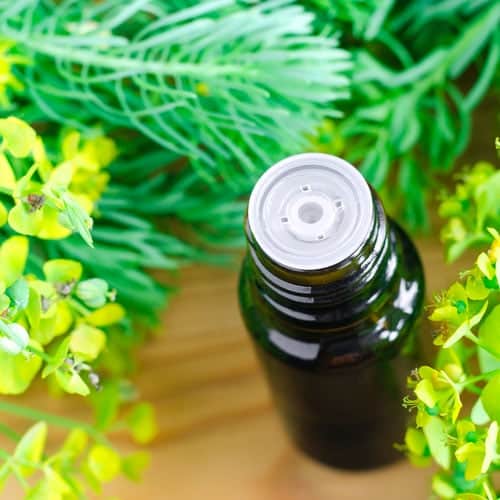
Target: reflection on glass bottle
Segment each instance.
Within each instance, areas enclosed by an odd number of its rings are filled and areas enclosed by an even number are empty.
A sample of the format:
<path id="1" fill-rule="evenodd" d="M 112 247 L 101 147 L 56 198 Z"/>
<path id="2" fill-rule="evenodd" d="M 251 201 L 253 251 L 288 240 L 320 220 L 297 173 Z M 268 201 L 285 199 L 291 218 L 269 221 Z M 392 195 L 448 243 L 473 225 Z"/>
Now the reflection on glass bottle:
<path id="1" fill-rule="evenodd" d="M 406 413 L 401 406 L 406 377 L 416 363 L 413 359 L 415 324 L 422 308 L 424 289 L 423 271 L 416 249 L 405 233 L 386 216 L 379 200 L 355 168 L 338 158 L 320 154 L 304 154 L 288 158 L 270 168 L 257 183 L 250 199 L 247 223 L 248 251 L 242 266 L 240 282 L 240 303 L 243 316 L 270 385 L 273 397 L 294 442 L 309 455 L 331 465 L 347 468 L 368 468 L 388 463 L 400 456 L 392 445 L 403 440 Z"/>

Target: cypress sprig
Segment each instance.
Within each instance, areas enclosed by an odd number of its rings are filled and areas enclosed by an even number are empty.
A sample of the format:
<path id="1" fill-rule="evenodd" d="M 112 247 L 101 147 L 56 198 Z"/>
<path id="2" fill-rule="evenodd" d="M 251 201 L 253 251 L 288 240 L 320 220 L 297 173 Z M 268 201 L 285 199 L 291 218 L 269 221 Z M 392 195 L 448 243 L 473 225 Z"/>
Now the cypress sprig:
<path id="1" fill-rule="evenodd" d="M 313 15 L 290 0 L 265 1 L 251 7 L 235 0 L 211 0 L 186 6 L 154 0 L 132 2 L 124 10 L 122 1 L 112 0 L 89 5 L 81 2 L 23 0 L 16 4 L 3 0 L 0 4 L 0 25 L 3 35 L 17 42 L 17 49 L 32 60 L 33 64 L 17 70 L 33 102 L 51 119 L 79 129 L 100 118 L 108 127 L 124 126 L 137 130 L 167 150 L 188 158 L 201 175 L 213 182 L 222 177 L 229 185 L 238 186 L 273 162 L 280 152 L 294 152 L 306 147 L 305 133 L 310 133 L 324 117 L 338 115 L 331 105 L 332 101 L 346 98 L 349 80 L 344 74 L 351 66 L 349 54 L 338 47 L 337 37 L 313 35 Z"/>

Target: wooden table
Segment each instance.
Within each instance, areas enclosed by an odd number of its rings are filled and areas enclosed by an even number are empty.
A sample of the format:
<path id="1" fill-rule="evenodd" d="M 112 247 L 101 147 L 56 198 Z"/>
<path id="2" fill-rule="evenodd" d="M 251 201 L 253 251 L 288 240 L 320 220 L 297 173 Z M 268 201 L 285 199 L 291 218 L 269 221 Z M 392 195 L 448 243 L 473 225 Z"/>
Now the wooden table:
<path id="1" fill-rule="evenodd" d="M 164 317 L 165 333 L 143 348 L 140 356 L 141 364 L 137 382 L 145 398 L 154 402 L 158 411 L 161 433 L 152 448 L 153 462 L 144 483 L 134 487 L 124 482 L 115 484 L 111 489 L 124 499 L 225 500 L 349 500 L 369 498 L 373 500 L 424 500 L 429 496 L 429 470 L 416 470 L 403 461 L 395 465 L 368 473 L 349 473 L 329 469 L 303 457 L 291 447 L 281 426 L 239 315 L 236 292 L 237 272 L 230 270 L 195 267 L 184 270 L 181 277 L 182 291 L 174 300 Z M 433 292 L 441 289 L 455 279 L 457 271 L 470 263 L 470 256 L 455 265 L 445 267 L 441 247 L 435 237 L 417 241 L 427 269 L 428 291 Z"/>
<path id="2" fill-rule="evenodd" d="M 236 292 L 237 270 L 202 267 L 192 267 L 184 270 L 178 279 L 182 289 L 163 316 L 163 332 L 142 348 L 139 354 L 139 369 L 135 380 L 143 398 L 154 403 L 158 413 L 160 435 L 151 447 L 153 461 L 142 483 L 136 484 L 119 479 L 106 488 L 106 492 L 124 500 L 140 498 L 144 500 L 352 500 L 369 498 L 373 500 L 422 500 L 428 498 L 430 470 L 415 470 L 404 461 L 373 472 L 349 473 L 324 467 L 302 456 L 291 447 L 270 400 L 266 385 L 239 315 Z M 417 241 L 427 272 L 428 291 L 432 292 L 442 289 L 454 279 L 458 270 L 470 264 L 471 256 L 452 266 L 445 266 L 437 237 Z M 38 384 L 17 402 L 78 418 L 87 418 L 89 413 L 79 397 L 54 400 L 46 398 L 46 388 Z M 10 481 L 0 498 L 13 499 L 21 498 L 17 485 Z M 127 436 L 117 434 L 113 440 L 121 448 L 131 448 Z M 52 441 L 61 437 L 51 428 Z"/>

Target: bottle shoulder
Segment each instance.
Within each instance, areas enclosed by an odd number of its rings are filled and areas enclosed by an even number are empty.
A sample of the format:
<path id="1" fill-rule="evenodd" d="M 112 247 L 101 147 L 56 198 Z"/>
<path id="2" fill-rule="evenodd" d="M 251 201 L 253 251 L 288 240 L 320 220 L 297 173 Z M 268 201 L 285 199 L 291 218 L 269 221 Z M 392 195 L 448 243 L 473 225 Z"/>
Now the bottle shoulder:
<path id="1" fill-rule="evenodd" d="M 375 301 L 367 306 L 360 315 L 355 316 L 350 320 L 346 320 L 346 310 L 342 311 L 344 320 L 336 321 L 335 311 L 322 308 L 320 313 L 330 321 L 323 322 L 319 328 L 313 317 L 292 321 L 265 300 L 254 279 L 248 256 L 242 266 L 240 278 L 240 303 L 242 314 L 249 332 L 260 346 L 280 358 L 306 365 L 319 365 L 340 366 L 374 358 L 381 355 L 389 356 L 401 349 L 421 313 L 425 293 L 422 264 L 415 246 L 403 230 L 396 224 L 391 222 L 390 236 L 392 241 L 392 254 L 385 264 L 387 267 L 396 266 L 395 273 L 386 272 L 386 276 L 392 276 L 391 280 L 382 284 L 383 288 Z M 311 314 L 314 308 L 305 309 Z"/>

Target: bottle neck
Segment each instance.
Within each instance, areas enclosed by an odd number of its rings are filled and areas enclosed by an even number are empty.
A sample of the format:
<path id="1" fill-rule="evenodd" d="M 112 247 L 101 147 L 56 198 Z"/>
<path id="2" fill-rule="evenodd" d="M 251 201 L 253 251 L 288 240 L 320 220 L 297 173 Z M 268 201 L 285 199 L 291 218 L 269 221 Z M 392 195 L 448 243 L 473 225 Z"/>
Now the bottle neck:
<path id="1" fill-rule="evenodd" d="M 367 309 L 373 308 L 381 297 L 394 276 L 397 268 L 397 257 L 387 219 L 380 201 L 374 196 L 374 211 L 373 226 L 365 242 L 349 257 L 336 265 L 326 269 L 314 271 L 291 270 L 281 267 L 267 257 L 258 246 L 247 225 L 247 234 L 249 245 L 249 265 L 260 299 L 274 312 L 293 322 L 302 322 L 313 328 L 339 327 L 355 321 L 366 313 Z"/>

